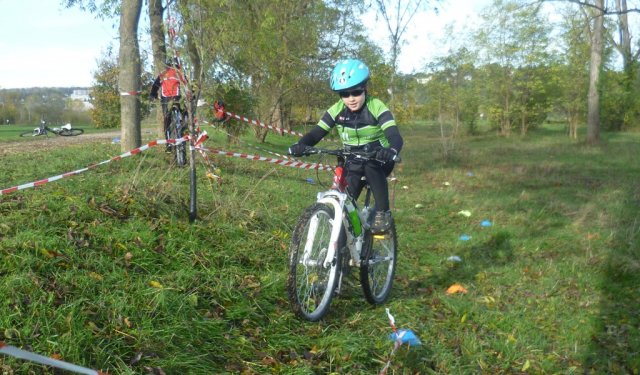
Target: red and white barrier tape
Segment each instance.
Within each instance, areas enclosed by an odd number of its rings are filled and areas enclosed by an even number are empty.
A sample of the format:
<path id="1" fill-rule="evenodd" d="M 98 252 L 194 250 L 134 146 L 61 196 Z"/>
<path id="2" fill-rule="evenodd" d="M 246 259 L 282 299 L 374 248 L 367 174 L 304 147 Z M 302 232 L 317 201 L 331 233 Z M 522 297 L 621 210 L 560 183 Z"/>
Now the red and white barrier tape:
<path id="1" fill-rule="evenodd" d="M 0 196 L 29 188 L 33 188 L 44 185 L 48 183 L 79 174 L 102 165 L 128 157 L 145 151 L 151 147 L 164 144 L 178 144 L 190 140 L 188 135 L 180 139 L 160 140 L 155 140 L 144 145 L 107 160 L 102 161 L 77 170 L 65 173 L 40 180 L 3 189 L 0 189 Z M 314 170 L 333 170 L 332 166 L 314 163 L 307 163 L 294 160 L 287 160 L 271 158 L 255 155 L 240 153 L 229 152 L 205 147 L 201 145 L 207 138 L 206 132 L 203 132 L 195 142 L 195 148 L 206 158 L 204 151 L 220 155 L 235 157 L 256 161 L 263 161 L 278 165 L 301 169 Z"/>
<path id="2" fill-rule="evenodd" d="M 216 154 L 226 156 L 242 158 L 250 160 L 267 162 L 278 165 L 291 167 L 296 168 L 304 169 L 327 170 L 332 170 L 333 167 L 321 164 L 313 163 L 306 163 L 293 160 L 288 160 L 269 158 L 257 155 L 229 152 L 200 146 L 195 149 L 199 149 Z"/>
<path id="3" fill-rule="evenodd" d="M 147 144 L 107 160 L 94 164 L 92 164 L 84 168 L 51 177 L 36 181 L 0 190 L 0 196 L 9 194 L 23 189 L 32 188 L 39 186 L 58 180 L 76 175 L 82 173 L 99 166 L 105 164 L 125 158 L 142 152 L 154 146 L 164 144 L 179 144 L 188 140 L 190 137 L 186 136 L 180 139 L 160 140 L 155 140 Z"/>
<path id="4" fill-rule="evenodd" d="M 226 112 L 227 115 L 242 121 L 268 129 L 280 133 L 280 135 L 289 134 L 299 136 L 303 136 L 303 134 L 298 132 L 293 131 L 278 127 L 274 125 L 269 125 L 260 121 L 247 118 L 231 112 Z"/>
<path id="5" fill-rule="evenodd" d="M 284 155 L 270 151 L 252 144 L 241 139 L 240 138 L 225 131 L 219 127 L 216 127 L 215 124 L 207 122 L 208 121 L 204 121 L 202 122 L 209 125 L 213 128 L 223 133 L 229 137 L 236 139 L 238 142 L 243 143 L 257 150 L 269 153 L 269 154 L 274 155 L 281 158 L 288 159 L 293 159 L 287 155 Z"/>
<path id="6" fill-rule="evenodd" d="M 8 345 L 0 341 L 0 353 L 8 355 L 16 358 L 38 363 L 43 365 L 50 366 L 80 374 L 97 375 L 106 375 L 106 373 L 76 365 L 66 362 L 27 351 L 13 346 Z"/>

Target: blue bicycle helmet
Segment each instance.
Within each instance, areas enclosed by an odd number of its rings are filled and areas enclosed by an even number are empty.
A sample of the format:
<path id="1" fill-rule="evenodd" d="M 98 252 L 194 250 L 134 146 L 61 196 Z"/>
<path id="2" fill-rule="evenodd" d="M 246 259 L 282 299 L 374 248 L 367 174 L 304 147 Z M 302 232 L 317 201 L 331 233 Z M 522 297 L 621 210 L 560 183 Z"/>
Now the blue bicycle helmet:
<path id="1" fill-rule="evenodd" d="M 361 61 L 357 59 L 347 59 L 338 63 L 333 69 L 330 80 L 330 86 L 333 91 L 343 91 L 358 87 L 364 88 L 370 76 L 369 67 Z"/>

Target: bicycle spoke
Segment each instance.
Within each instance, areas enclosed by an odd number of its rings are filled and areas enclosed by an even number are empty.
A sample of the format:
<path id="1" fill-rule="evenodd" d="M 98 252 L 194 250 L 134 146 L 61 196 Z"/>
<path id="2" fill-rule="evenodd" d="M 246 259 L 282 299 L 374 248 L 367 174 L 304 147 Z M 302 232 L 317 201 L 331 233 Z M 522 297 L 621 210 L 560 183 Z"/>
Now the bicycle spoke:
<path id="1" fill-rule="evenodd" d="M 290 272 L 287 287 L 291 303 L 294 310 L 300 316 L 313 321 L 321 319 L 328 310 L 337 278 L 337 262 L 327 259 L 332 228 L 333 211 L 325 205 L 318 204 L 305 211 L 295 228 L 290 251 Z M 326 262 L 328 267 L 323 266 Z"/>
<path id="2" fill-rule="evenodd" d="M 368 302 L 375 304 L 381 304 L 388 298 L 392 286 L 395 270 L 397 247 L 397 243 L 395 231 L 395 225 L 392 224 L 392 228 L 388 234 L 384 236 L 379 236 L 369 235 L 364 251 L 363 260 L 361 264 L 361 280 L 363 291 Z"/>

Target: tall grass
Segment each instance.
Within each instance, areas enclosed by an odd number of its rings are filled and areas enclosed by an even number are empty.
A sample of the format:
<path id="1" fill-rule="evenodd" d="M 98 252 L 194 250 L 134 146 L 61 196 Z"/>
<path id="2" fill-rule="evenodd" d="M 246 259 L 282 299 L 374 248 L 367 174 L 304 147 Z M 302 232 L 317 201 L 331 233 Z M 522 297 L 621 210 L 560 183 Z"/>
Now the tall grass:
<path id="1" fill-rule="evenodd" d="M 391 300 L 383 307 L 371 307 L 364 301 L 356 278 L 335 301 L 327 318 L 318 324 L 301 321 L 290 312 L 284 289 L 289 236 L 298 215 L 330 181 L 329 173 L 305 171 L 234 158 L 212 157 L 223 177 L 222 184 L 207 178 L 200 158 L 198 164 L 198 221 L 188 223 L 189 171 L 172 167 L 170 157 L 156 148 L 63 180 L 0 197 L 0 341 L 113 374 L 138 374 L 287 373 L 378 373 L 388 359 L 392 346 L 389 324 L 384 308 L 389 307 L 399 327 L 413 329 L 423 346 L 400 349 L 392 359 L 392 373 L 638 373 L 640 369 L 640 278 L 638 253 L 640 182 L 640 134 L 608 133 L 602 147 L 592 148 L 565 138 L 560 129 L 544 128 L 526 138 L 482 136 L 457 140 L 453 152 L 441 157 L 438 129 L 423 125 L 403 128 L 406 145 L 393 189 L 400 247 L 397 276 Z M 119 145 L 94 144 L 46 151 L 26 149 L 24 153 L 3 156 L 0 189 L 70 171 L 119 154 Z M 0 366 L 5 374 L 54 373 L 50 368 L 0 356 Z M 263 147 L 282 152 L 293 139 L 270 136 Z M 448 286 L 460 282 L 469 293 L 446 295 Z M 214 135 L 207 146 L 226 149 L 224 135 Z M 446 260 L 456 254 L 462 262 Z M 245 152 L 265 154 L 248 147 Z M 479 225 L 486 219 L 492 226 Z"/>

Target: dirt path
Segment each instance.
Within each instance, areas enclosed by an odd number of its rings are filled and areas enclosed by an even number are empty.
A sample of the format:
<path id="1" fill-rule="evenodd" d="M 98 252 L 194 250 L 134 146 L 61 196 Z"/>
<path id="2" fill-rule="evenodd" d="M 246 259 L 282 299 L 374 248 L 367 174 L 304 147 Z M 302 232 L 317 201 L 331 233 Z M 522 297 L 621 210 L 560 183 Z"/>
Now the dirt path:
<path id="1" fill-rule="evenodd" d="M 8 155 L 18 153 L 26 152 L 29 150 L 48 150 L 63 147 L 70 145 L 110 142 L 116 137 L 120 137 L 120 132 L 119 130 L 97 133 L 83 134 L 78 136 L 64 137 L 55 135 L 48 138 L 34 137 L 34 140 L 26 140 L 20 139 L 13 142 L 0 143 L 0 156 Z"/>

